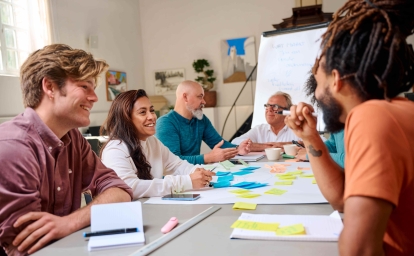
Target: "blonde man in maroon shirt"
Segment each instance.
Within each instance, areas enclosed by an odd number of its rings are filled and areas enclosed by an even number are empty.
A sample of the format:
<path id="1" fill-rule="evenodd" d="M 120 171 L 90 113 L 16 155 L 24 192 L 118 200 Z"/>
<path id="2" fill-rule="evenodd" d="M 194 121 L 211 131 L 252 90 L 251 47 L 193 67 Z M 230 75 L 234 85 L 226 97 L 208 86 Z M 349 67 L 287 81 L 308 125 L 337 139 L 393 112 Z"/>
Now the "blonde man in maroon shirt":
<path id="1" fill-rule="evenodd" d="M 8 255 L 24 255 L 33 253 L 46 245 L 53 240 L 64 237 L 90 224 L 90 207 L 94 204 L 128 201 L 132 199 L 132 191 L 123 181 L 118 178 L 114 171 L 105 167 L 91 149 L 88 143 L 76 128 L 88 126 L 90 122 L 89 117 L 91 108 L 98 99 L 95 93 L 96 79 L 108 66 L 104 61 L 95 60 L 91 54 L 60 44 L 48 46 L 31 54 L 22 66 L 20 75 L 25 111 L 10 121 L 0 125 L 0 161 L 2 165 L 0 173 L 0 242 Z M 90 190 L 95 198 L 89 205 L 80 209 L 82 191 Z"/>

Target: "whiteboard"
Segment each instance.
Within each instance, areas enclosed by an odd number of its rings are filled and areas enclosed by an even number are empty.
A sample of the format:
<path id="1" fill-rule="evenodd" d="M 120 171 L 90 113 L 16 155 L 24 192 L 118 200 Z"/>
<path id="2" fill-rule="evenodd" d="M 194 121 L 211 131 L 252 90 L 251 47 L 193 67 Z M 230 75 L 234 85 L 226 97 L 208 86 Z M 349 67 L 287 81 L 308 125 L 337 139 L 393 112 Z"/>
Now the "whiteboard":
<path id="1" fill-rule="evenodd" d="M 301 102 L 310 103 L 310 98 L 306 97 L 303 88 L 317 57 L 320 48 L 321 36 L 326 31 L 326 27 L 313 29 L 302 31 L 282 34 L 271 36 L 262 36 L 260 44 L 254 109 L 252 127 L 261 124 L 266 123 L 264 105 L 272 94 L 281 91 L 291 95 L 293 104 Z M 324 126 L 321 114 L 318 117 L 318 131 L 324 130 Z"/>

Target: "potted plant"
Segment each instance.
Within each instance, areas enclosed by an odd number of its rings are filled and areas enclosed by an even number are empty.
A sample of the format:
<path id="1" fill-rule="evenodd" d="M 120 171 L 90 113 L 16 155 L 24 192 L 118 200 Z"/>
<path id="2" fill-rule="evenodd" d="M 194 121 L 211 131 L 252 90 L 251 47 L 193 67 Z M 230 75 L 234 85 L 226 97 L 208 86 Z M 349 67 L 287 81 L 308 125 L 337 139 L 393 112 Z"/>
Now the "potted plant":
<path id="1" fill-rule="evenodd" d="M 206 103 L 205 107 L 215 107 L 216 105 L 216 91 L 211 91 L 211 90 L 214 86 L 213 82 L 217 79 L 213 76 L 214 74 L 214 70 L 210 69 L 206 69 L 211 66 L 210 65 L 208 61 L 204 59 L 198 59 L 193 62 L 193 67 L 196 72 L 202 74 L 202 76 L 198 76 L 195 80 L 201 84 L 204 89 L 204 99 Z"/>

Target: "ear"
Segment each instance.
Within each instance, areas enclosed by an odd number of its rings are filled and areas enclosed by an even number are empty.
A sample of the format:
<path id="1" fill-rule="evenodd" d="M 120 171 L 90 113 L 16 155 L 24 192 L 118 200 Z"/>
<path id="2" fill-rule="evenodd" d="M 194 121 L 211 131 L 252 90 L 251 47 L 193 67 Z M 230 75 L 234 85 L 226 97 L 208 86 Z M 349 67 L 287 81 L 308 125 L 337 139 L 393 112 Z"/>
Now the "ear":
<path id="1" fill-rule="evenodd" d="M 54 97 L 54 87 L 53 83 L 49 78 L 45 77 L 42 80 L 42 89 L 45 95 L 50 99 Z"/>
<path id="2" fill-rule="evenodd" d="M 343 80 L 341 78 L 339 71 L 335 69 L 333 69 L 331 73 L 332 81 L 332 90 L 337 93 L 340 92 L 343 87 Z"/>
<path id="3" fill-rule="evenodd" d="M 186 101 L 184 102 L 188 102 L 188 97 L 187 93 L 183 93 L 183 99 Z"/>

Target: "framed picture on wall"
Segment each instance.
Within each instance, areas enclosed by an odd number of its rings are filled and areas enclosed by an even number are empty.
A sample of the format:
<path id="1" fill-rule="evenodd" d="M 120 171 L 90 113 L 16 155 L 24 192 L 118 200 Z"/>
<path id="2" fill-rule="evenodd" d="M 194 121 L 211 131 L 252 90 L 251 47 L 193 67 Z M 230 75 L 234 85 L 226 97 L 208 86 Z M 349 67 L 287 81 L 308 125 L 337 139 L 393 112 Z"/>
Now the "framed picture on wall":
<path id="1" fill-rule="evenodd" d="M 127 90 L 127 83 L 126 74 L 125 72 L 115 71 L 108 70 L 106 73 L 106 83 L 107 101 L 111 101 L 115 99 L 116 96 L 122 92 L 128 91 Z"/>
<path id="2" fill-rule="evenodd" d="M 176 89 L 179 84 L 183 81 L 185 80 L 185 69 L 181 68 L 176 68 L 178 69 L 173 69 L 159 70 L 155 71 L 154 75 L 155 93 L 157 95 L 162 95 L 175 94 Z"/>

